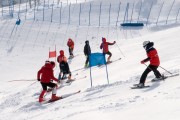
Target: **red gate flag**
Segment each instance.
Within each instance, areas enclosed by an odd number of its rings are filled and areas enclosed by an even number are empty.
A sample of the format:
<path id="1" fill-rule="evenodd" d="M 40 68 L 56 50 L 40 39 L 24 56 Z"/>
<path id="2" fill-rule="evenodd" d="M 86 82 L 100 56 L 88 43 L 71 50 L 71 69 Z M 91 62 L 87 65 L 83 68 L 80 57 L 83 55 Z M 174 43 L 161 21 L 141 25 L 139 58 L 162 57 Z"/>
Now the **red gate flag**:
<path id="1" fill-rule="evenodd" d="M 57 57 L 56 56 L 56 51 L 49 51 L 49 58 Z"/>

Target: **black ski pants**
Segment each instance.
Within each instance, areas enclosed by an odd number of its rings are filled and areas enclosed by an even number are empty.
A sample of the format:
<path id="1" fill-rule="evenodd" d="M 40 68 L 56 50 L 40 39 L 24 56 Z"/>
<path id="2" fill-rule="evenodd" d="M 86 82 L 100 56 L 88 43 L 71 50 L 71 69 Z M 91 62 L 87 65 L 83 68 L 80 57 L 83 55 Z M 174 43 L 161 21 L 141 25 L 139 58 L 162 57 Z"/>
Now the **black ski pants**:
<path id="1" fill-rule="evenodd" d="M 89 62 L 89 55 L 86 55 L 86 60 L 85 64 L 88 64 Z"/>
<path id="2" fill-rule="evenodd" d="M 157 70 L 158 66 L 150 65 L 145 69 L 145 70 L 142 75 L 140 79 L 140 83 L 145 83 L 147 75 L 152 71 L 154 72 L 154 74 L 156 77 L 157 78 L 161 77 L 161 75 L 159 71 Z"/>
<path id="3" fill-rule="evenodd" d="M 70 56 L 73 55 L 73 48 L 70 48 L 69 46 L 69 54 Z"/>

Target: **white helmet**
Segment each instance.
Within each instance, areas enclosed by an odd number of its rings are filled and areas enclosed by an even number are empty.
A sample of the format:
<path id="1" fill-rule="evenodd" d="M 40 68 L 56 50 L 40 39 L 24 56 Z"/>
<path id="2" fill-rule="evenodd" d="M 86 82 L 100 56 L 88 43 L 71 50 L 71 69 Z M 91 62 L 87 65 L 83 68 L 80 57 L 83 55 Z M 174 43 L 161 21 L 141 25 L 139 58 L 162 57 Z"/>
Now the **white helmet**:
<path id="1" fill-rule="evenodd" d="M 143 47 L 144 47 L 151 42 L 149 41 L 144 41 L 143 43 Z"/>

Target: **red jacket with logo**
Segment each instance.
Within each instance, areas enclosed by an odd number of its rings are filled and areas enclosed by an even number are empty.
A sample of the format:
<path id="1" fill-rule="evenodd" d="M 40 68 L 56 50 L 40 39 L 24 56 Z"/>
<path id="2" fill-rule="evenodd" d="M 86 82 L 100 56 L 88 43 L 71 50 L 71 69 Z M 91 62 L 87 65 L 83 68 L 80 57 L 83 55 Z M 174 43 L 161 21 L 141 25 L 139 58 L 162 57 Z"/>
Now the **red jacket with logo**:
<path id="1" fill-rule="evenodd" d="M 145 62 L 150 61 L 150 65 L 159 66 L 160 64 L 160 62 L 158 54 L 156 49 L 154 48 L 153 48 L 148 51 L 147 52 L 147 57 L 149 57 L 143 60 Z"/>
<path id="2" fill-rule="evenodd" d="M 54 80 L 58 82 L 58 79 L 54 77 L 53 68 L 53 67 L 50 63 L 46 63 L 38 72 L 37 75 L 37 79 L 40 79 L 42 83 L 48 83 L 52 80 Z"/>

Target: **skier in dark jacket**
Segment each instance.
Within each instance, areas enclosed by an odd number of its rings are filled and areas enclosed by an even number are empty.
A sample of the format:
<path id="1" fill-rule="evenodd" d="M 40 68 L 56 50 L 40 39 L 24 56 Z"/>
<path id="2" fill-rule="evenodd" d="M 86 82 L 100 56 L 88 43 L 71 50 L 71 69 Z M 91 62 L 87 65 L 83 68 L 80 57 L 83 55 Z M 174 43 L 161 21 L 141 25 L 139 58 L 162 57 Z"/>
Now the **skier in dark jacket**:
<path id="1" fill-rule="evenodd" d="M 158 55 L 157 50 L 153 47 L 154 43 L 149 41 L 144 41 L 143 44 L 144 49 L 145 49 L 147 54 L 147 58 L 141 61 L 141 64 L 145 64 L 146 62 L 150 61 L 150 63 L 145 70 L 142 75 L 140 79 L 140 84 L 139 82 L 138 87 L 143 87 L 147 76 L 151 71 L 153 71 L 155 76 L 157 77 L 154 79 L 163 79 L 163 77 L 157 69 L 160 64 L 159 56 Z"/>
<path id="2" fill-rule="evenodd" d="M 108 54 L 109 56 L 107 60 L 107 63 L 111 62 L 110 59 L 112 55 L 113 54 L 109 51 L 108 47 L 109 45 L 113 45 L 117 42 L 116 41 L 112 42 L 114 43 L 106 42 L 106 38 L 102 38 L 102 42 L 100 46 L 100 49 L 103 49 L 103 54 Z"/>
<path id="3" fill-rule="evenodd" d="M 84 54 L 86 57 L 85 67 L 88 67 L 89 60 L 89 56 L 91 53 L 91 47 L 90 49 L 89 41 L 87 39 L 85 42 L 84 50 Z"/>

